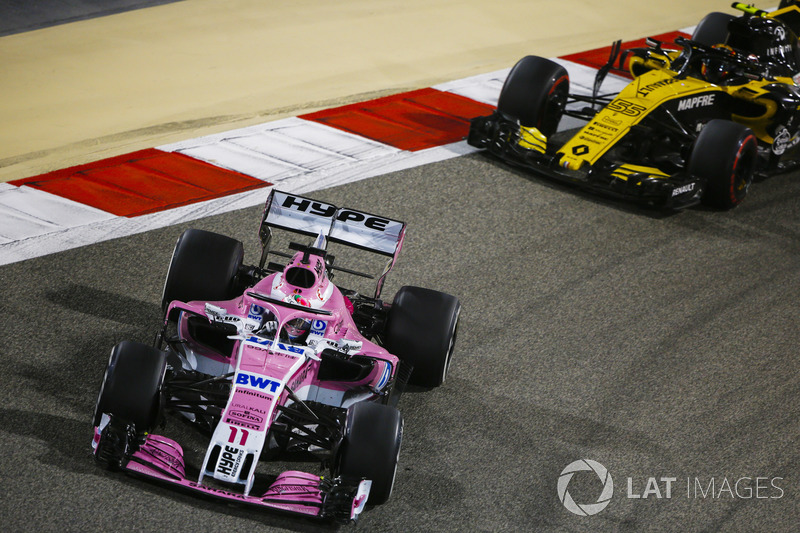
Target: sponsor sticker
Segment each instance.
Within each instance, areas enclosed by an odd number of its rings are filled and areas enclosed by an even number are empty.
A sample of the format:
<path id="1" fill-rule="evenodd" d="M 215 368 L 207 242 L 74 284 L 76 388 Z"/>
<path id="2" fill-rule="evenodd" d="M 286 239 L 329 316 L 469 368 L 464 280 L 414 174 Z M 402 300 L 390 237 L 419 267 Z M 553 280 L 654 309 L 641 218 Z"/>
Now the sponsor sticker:
<path id="1" fill-rule="evenodd" d="M 232 478 L 238 470 L 243 454 L 243 450 L 226 444 L 220 455 L 217 465 L 216 472 Z"/>
<path id="2" fill-rule="evenodd" d="M 684 99 L 679 101 L 677 111 L 684 111 L 694 109 L 700 107 L 704 107 L 713 105 L 715 100 L 716 95 L 714 93 L 710 94 L 707 94 Z"/>
<path id="3" fill-rule="evenodd" d="M 316 335 L 323 336 L 327 327 L 327 322 L 323 320 L 316 319 L 312 321 L 311 329 L 311 333 Z"/>
<path id="4" fill-rule="evenodd" d="M 365 214 L 354 210 L 342 209 L 337 210 L 336 206 L 319 202 L 304 198 L 298 198 L 285 193 L 281 206 L 283 208 L 324 217 L 331 217 L 335 214 L 337 220 L 347 223 L 356 223 L 377 231 L 385 231 L 387 227 L 392 221 L 381 217 L 369 216 Z"/>
<path id="5" fill-rule="evenodd" d="M 279 381 L 263 376 L 240 371 L 236 376 L 235 384 L 242 385 L 274 394 L 277 392 L 281 385 Z"/>
<path id="6" fill-rule="evenodd" d="M 677 186 L 674 190 L 673 188 L 672 196 L 674 197 L 687 192 L 693 191 L 695 187 L 695 183 L 691 183 L 686 185 L 678 187 Z"/>

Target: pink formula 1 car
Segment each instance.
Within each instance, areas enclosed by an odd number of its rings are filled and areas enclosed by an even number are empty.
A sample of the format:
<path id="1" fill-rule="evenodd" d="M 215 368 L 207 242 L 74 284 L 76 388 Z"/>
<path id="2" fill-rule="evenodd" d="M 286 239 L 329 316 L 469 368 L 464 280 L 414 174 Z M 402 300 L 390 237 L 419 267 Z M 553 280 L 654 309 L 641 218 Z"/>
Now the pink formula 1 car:
<path id="1" fill-rule="evenodd" d="M 403 432 L 403 419 L 396 406 L 405 384 L 434 388 L 444 381 L 454 348 L 461 303 L 453 296 L 419 287 L 401 287 L 390 306 L 379 298 L 382 286 L 404 241 L 405 223 L 273 190 L 266 203 L 260 233 L 263 249 L 259 266 L 243 266 L 243 243 L 231 238 L 195 229 L 185 231 L 176 244 L 163 291 L 164 323 L 153 346 L 125 340 L 113 348 L 95 409 L 93 449 L 96 460 L 105 467 L 139 474 L 220 499 L 342 522 L 355 521 L 366 504 L 383 504 L 392 493 Z M 335 243 L 383 255 L 388 259 L 371 297 L 338 287 L 330 280 L 339 271 L 375 279 L 367 274 L 335 265 L 327 243 Z M 194 465 L 177 441 L 162 434 L 167 411 L 175 414 L 211 437 L 197 453 Z M 269 472 L 267 457 L 284 457 L 296 453 L 322 461 L 317 474 L 299 471 Z M 295 255 L 269 250 L 275 228 L 307 236 L 311 245 L 289 244 Z M 289 258 L 288 264 L 265 263 L 269 253 Z"/>

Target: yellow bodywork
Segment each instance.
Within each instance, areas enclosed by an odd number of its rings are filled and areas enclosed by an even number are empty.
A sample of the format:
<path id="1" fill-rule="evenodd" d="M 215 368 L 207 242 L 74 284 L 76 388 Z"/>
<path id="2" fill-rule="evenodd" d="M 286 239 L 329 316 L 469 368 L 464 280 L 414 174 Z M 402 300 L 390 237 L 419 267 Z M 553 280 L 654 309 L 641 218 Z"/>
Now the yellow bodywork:
<path id="1" fill-rule="evenodd" d="M 761 107 L 764 111 L 754 116 L 732 115 L 733 120 L 749 127 L 760 140 L 770 144 L 775 140 L 766 130 L 777 109 L 776 101 L 764 97 L 771 94 L 762 87 L 767 84 L 778 83 L 793 84 L 792 78 L 779 78 L 771 81 L 763 80 L 751 81 L 744 85 L 720 86 L 692 77 L 677 79 L 674 72 L 663 67 L 649 70 L 636 78 L 620 92 L 618 96 L 603 109 L 559 150 L 561 167 L 579 171 L 586 164 L 594 164 L 612 147 L 626 135 L 632 127 L 639 123 L 653 110 L 670 100 L 697 96 L 704 99 L 705 104 L 712 105 L 717 93 L 727 93 L 736 99 L 748 101 Z"/>
<path id="2" fill-rule="evenodd" d="M 652 111 L 667 101 L 681 97 L 688 97 L 702 93 L 707 93 L 714 88 L 708 82 L 689 77 L 682 79 L 675 78 L 672 71 L 656 69 L 644 73 L 635 79 L 623 89 L 615 99 L 598 112 L 592 120 L 587 124 L 560 149 L 561 158 L 560 163 L 562 167 L 579 171 L 584 164 L 593 164 L 629 132 L 630 128 L 638 123 Z"/>
<path id="3" fill-rule="evenodd" d="M 661 177 L 665 178 L 670 176 L 654 167 L 641 166 L 637 165 L 630 165 L 626 164 L 621 166 L 613 171 L 612 171 L 611 175 L 616 178 L 627 182 L 631 175 L 637 174 L 638 175 L 645 174 L 651 177 Z"/>
<path id="4" fill-rule="evenodd" d="M 520 126 L 520 138 L 518 142 L 519 146 L 523 148 L 535 150 L 541 153 L 545 154 L 547 143 L 547 137 L 534 127 L 530 127 Z"/>
<path id="5" fill-rule="evenodd" d="M 793 78 L 759 79 L 736 85 L 716 85 L 704 80 L 689 76 L 679 79 L 671 66 L 681 53 L 675 50 L 652 51 L 647 57 L 631 56 L 628 66 L 634 78 L 615 98 L 602 109 L 558 151 L 559 163 L 564 168 L 578 171 L 586 165 L 593 165 L 651 112 L 670 100 L 681 99 L 682 103 L 696 96 L 689 109 L 697 105 L 715 105 L 713 101 L 724 93 L 738 100 L 751 103 L 749 116 L 731 115 L 733 120 L 750 128 L 759 140 L 772 145 L 774 139 L 766 130 L 779 107 L 764 86 L 777 83 L 795 85 Z M 518 146 L 545 154 L 548 139 L 537 128 L 520 126 Z M 763 12 L 745 4 L 734 4 L 736 8 L 756 16 L 778 17 L 794 11 L 800 21 L 800 8 L 794 5 L 769 13 Z M 652 176 L 667 176 L 656 168 L 623 165 L 613 174 L 622 180 L 634 172 L 643 172 Z"/>

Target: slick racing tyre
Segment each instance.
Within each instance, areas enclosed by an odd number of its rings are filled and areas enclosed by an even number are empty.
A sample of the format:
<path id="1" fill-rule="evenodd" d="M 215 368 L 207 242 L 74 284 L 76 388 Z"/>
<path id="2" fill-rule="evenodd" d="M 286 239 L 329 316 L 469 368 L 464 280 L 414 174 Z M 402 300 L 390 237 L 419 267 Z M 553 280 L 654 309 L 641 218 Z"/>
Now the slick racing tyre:
<path id="1" fill-rule="evenodd" d="M 95 426 L 99 425 L 102 414 L 106 413 L 117 419 L 134 424 L 138 434 L 150 431 L 159 420 L 161 407 L 160 392 L 166 370 L 166 353 L 147 345 L 131 341 L 123 341 L 113 348 L 106 370 L 96 404 L 93 422 Z"/>
<path id="2" fill-rule="evenodd" d="M 691 39 L 692 40 L 704 45 L 709 46 L 726 43 L 729 34 L 728 29 L 728 23 L 736 17 L 726 13 L 716 12 L 712 12 L 702 19 L 693 32 Z"/>
<path id="3" fill-rule="evenodd" d="M 348 407 L 343 438 L 337 453 L 337 474 L 355 481 L 363 478 L 373 480 L 367 503 L 371 505 L 377 505 L 385 503 L 391 495 L 395 479 L 403 432 L 403 421 L 401 413 L 395 408 L 387 405 L 363 402 Z"/>
<path id="4" fill-rule="evenodd" d="M 413 365 L 413 370 L 408 384 L 426 387 L 437 387 L 445 381 L 454 350 L 461 305 L 456 297 L 424 288 L 405 286 L 399 290 L 394 299 L 388 318 L 385 337 L 387 349 L 402 360 Z"/>
<path id="5" fill-rule="evenodd" d="M 706 186 L 702 198 L 703 204 L 722 209 L 732 209 L 741 203 L 745 197 L 752 182 L 757 158 L 757 139 L 750 129 L 742 125 L 726 120 L 715 119 L 706 124 L 695 141 L 688 161 L 687 172 L 706 181 Z"/>
<path id="6" fill-rule="evenodd" d="M 210 301 L 227 300 L 235 297 L 236 277 L 243 260 L 243 246 L 241 242 L 226 236 L 198 229 L 188 229 L 181 235 L 176 244 L 167 275 L 162 296 L 162 308 L 166 309 L 171 301 L 176 300 L 187 302 L 194 300 L 206 300 Z"/>
<path id="7" fill-rule="evenodd" d="M 567 72 L 562 66 L 548 59 L 535 56 L 526 56 L 516 63 L 510 72 L 502 88 L 498 102 L 498 111 L 509 118 L 518 120 L 522 126 L 535 127 L 543 134 L 548 137 L 555 133 L 564 111 L 569 93 L 569 80 Z"/>

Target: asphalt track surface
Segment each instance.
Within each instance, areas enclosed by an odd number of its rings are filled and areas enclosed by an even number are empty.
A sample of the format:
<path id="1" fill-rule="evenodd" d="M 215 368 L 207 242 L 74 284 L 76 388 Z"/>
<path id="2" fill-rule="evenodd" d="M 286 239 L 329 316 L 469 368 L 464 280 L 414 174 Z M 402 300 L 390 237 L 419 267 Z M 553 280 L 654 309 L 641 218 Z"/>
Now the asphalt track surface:
<path id="1" fill-rule="evenodd" d="M 797 176 L 781 176 L 756 184 L 743 206 L 725 214 L 698 208 L 667 216 L 589 197 L 514 170 L 481 155 L 473 155 L 319 192 L 313 196 L 340 205 L 360 207 L 409 222 L 407 244 L 385 290 L 390 296 L 403 284 L 421 285 L 457 294 L 464 306 L 458 347 L 448 382 L 436 391 L 410 393 L 401 400 L 406 428 L 396 491 L 388 504 L 365 512 L 358 528 L 369 531 L 581 531 L 794 530 L 800 514 L 800 457 L 797 452 L 800 378 L 796 369 L 800 261 Z M 6 530 L 165 530 L 178 531 L 325 530 L 317 524 L 218 504 L 97 468 L 89 457 L 90 417 L 110 346 L 125 338 L 149 343 L 158 325 L 160 291 L 173 244 L 183 227 L 171 227 L 2 267 L 4 333 L 0 423 L 4 450 L 0 462 L 4 492 L 0 502 Z M 600 461 L 616 478 L 616 496 L 601 514 L 583 518 L 567 512 L 557 499 L 556 482 L 563 467 L 580 457 Z M 685 498 L 685 478 L 709 479 L 770 477 L 781 489 L 760 492 L 771 498 Z M 258 207 L 197 221 L 194 226 L 234 236 L 244 241 L 247 261 L 257 261 Z M 634 493 L 642 494 L 648 477 L 678 477 L 672 499 L 628 499 L 625 478 L 632 477 Z M 576 483 L 570 491 L 576 501 L 590 502 L 600 490 Z"/>
<path id="2" fill-rule="evenodd" d="M 15 34 L 72 22 L 111 15 L 137 9 L 160 5 L 179 0 L 38 0 L 34 3 L 27 0 L 0 0 L 0 36 Z"/>
<path id="3" fill-rule="evenodd" d="M 406 424 L 397 485 L 387 505 L 365 511 L 357 529 L 366 531 L 795 531 L 800 517 L 800 440 L 797 357 L 800 289 L 800 175 L 778 176 L 754 185 L 746 202 L 731 213 L 695 208 L 677 214 L 661 214 L 589 196 L 512 169 L 479 153 L 314 193 L 315 198 L 405 220 L 410 225 L 406 245 L 384 291 L 389 296 L 402 285 L 419 285 L 457 294 L 464 307 L 454 362 L 446 385 L 430 392 L 412 391 L 400 401 Z M 174 241 L 186 226 L 175 226 L 0 267 L 2 331 L 0 405 L 0 514 L 3 531 L 327 531 L 333 528 L 311 522 L 208 501 L 128 476 L 106 473 L 95 466 L 89 452 L 91 414 L 109 350 L 122 339 L 150 342 L 158 326 L 160 293 Z M 562 468 L 581 457 L 601 462 L 613 476 L 616 491 L 607 509 L 592 517 L 575 516 L 561 506 L 556 487 Z M 259 207 L 196 221 L 190 225 L 234 236 L 245 243 L 247 261 L 256 262 Z M 649 478 L 675 477 L 671 498 L 627 498 L 627 477 L 634 495 L 642 495 Z M 591 503 L 599 495 L 599 481 L 576 476 L 568 488 L 576 502 Z M 711 497 L 686 489 L 686 479 L 717 483 Z M 735 495 L 720 488 L 746 478 Z M 665 482 L 658 480 L 659 494 L 665 497 Z"/>

